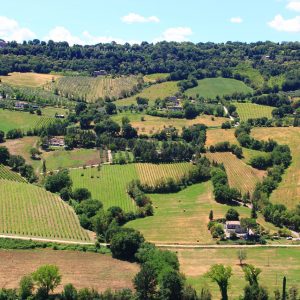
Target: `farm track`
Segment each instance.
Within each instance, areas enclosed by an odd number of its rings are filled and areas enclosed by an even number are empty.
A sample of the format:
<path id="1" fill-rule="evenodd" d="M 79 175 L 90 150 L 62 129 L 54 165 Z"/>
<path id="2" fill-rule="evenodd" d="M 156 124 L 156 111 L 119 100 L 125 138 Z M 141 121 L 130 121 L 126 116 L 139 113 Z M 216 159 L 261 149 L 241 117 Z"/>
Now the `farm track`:
<path id="1" fill-rule="evenodd" d="M 234 248 L 300 248 L 300 244 L 279 244 L 257 245 L 227 245 L 205 244 L 200 245 L 196 244 L 166 244 L 156 243 L 155 245 L 160 248 L 184 249 L 211 249 Z M 0 238 L 15 239 L 33 241 L 46 242 L 50 242 L 62 244 L 77 245 L 94 245 L 94 242 L 78 242 L 66 240 L 49 239 L 43 238 L 26 237 L 22 236 L 12 235 L 6 235 L 0 234 Z M 110 245 L 105 243 L 100 243 L 100 245 L 105 247 Z"/>

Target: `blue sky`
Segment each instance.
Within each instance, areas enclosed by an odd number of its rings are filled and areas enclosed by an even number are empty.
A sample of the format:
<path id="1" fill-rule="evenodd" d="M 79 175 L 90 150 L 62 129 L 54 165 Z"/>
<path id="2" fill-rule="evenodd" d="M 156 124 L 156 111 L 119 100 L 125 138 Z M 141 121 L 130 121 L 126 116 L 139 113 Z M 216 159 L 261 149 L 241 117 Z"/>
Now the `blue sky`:
<path id="1" fill-rule="evenodd" d="M 128 42 L 132 43 L 144 41 L 153 42 L 164 40 L 203 42 L 211 41 L 215 42 L 238 41 L 248 42 L 269 40 L 274 41 L 299 41 L 300 35 L 300 0 L 154 0 L 150 1 L 144 0 L 49 0 L 9 0 L 1 3 L 0 16 L 0 38 L 19 41 L 37 38 L 44 40 L 52 39 L 56 41 L 66 40 L 71 44 L 75 43 L 84 44 L 94 44 L 100 42 L 108 42 L 114 40 L 121 43 Z"/>

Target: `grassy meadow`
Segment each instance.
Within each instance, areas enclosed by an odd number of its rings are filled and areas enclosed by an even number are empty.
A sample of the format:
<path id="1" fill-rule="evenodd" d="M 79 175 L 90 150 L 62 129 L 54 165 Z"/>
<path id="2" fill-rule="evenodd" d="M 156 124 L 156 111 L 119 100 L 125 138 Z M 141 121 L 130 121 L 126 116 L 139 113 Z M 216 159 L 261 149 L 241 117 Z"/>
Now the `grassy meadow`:
<path id="1" fill-rule="evenodd" d="M 237 258 L 237 253 L 238 249 L 178 249 L 176 250 L 181 266 L 181 270 L 186 276 L 189 283 L 199 291 L 203 288 L 209 288 L 213 295 L 213 299 L 220 299 L 220 293 L 217 285 L 204 275 L 209 269 L 211 265 L 220 263 L 231 266 L 233 274 L 230 280 L 230 285 L 228 291 L 229 299 L 236 299 L 243 294 L 243 288 L 246 284 L 244 274 Z M 300 253 L 299 248 L 247 248 L 247 256 L 246 263 L 259 267 L 262 271 L 259 281 L 263 286 L 267 288 L 270 296 L 274 296 L 273 291 L 278 288 L 281 292 L 283 275 L 287 277 L 287 290 L 294 286 L 300 289 L 300 267 Z"/>
<path id="2" fill-rule="evenodd" d="M 277 188 L 271 195 L 270 200 L 274 203 L 283 204 L 290 208 L 295 208 L 300 202 L 300 155 L 299 157 L 300 149 L 300 128 L 292 127 L 284 127 L 280 128 L 256 128 L 252 129 L 251 134 L 254 138 L 261 140 L 267 140 L 270 138 L 275 140 L 281 144 L 287 144 L 291 148 L 292 156 L 292 163 L 283 176 L 283 180 L 282 181 Z"/>
<path id="3" fill-rule="evenodd" d="M 77 241 L 90 241 L 90 238 L 86 231 L 81 228 L 79 221 L 73 209 L 56 195 L 48 192 L 41 188 L 30 184 L 11 181 L 9 180 L 0 180 L 0 210 L 1 214 L 0 223 L 0 231 L 2 234 L 38 237 L 52 239 L 57 239 Z"/>
<path id="4" fill-rule="evenodd" d="M 253 119 L 258 118 L 267 117 L 265 118 L 271 119 L 272 117 L 272 112 L 274 109 L 274 107 L 262 105 L 260 105 L 252 103 L 241 103 L 236 102 L 232 103 L 237 107 L 237 112 L 239 116 L 241 121 L 246 121 L 251 118 Z"/>
<path id="5" fill-rule="evenodd" d="M 27 130 L 32 129 L 36 127 L 40 127 L 52 121 L 53 119 L 49 117 L 39 116 L 35 114 L 30 114 L 29 112 L 13 111 L 8 110 L 0 109 L 0 130 L 7 132 L 12 129 L 16 129 Z"/>
<path id="6" fill-rule="evenodd" d="M 215 242 L 212 238 L 210 233 L 207 228 L 209 220 L 209 211 L 213 210 L 215 218 L 223 218 L 230 206 L 217 203 L 214 199 L 212 191 L 212 185 L 210 181 L 205 183 L 195 184 L 177 193 L 171 194 L 150 194 L 149 196 L 153 203 L 154 211 L 154 216 L 149 217 L 132 221 L 126 224 L 127 227 L 134 228 L 142 232 L 147 240 L 151 242 L 158 243 L 174 244 L 178 243 L 183 244 L 214 244 Z M 260 224 L 271 231 L 276 231 L 275 227 L 271 224 L 265 222 L 260 215 L 258 221 Z M 250 209 L 243 207 L 234 207 L 239 211 L 240 215 L 246 217 L 250 216 Z"/>
<path id="7" fill-rule="evenodd" d="M 0 76 L 2 82 L 13 86 L 30 87 L 37 88 L 35 87 L 40 87 L 48 83 L 52 82 L 52 80 L 56 80 L 62 76 L 57 75 L 47 74 L 41 74 L 29 72 L 25 73 L 14 72 L 6 76 Z"/>
<path id="8" fill-rule="evenodd" d="M 144 82 L 156 83 L 156 82 L 160 80 L 164 80 L 171 74 L 167 73 L 155 73 L 153 74 L 146 75 L 142 78 L 144 78 Z"/>
<path id="9" fill-rule="evenodd" d="M 137 94 L 131 97 L 116 101 L 116 105 L 119 106 L 124 106 L 133 104 L 137 104 L 136 102 L 136 98 L 139 97 L 148 98 L 149 100 L 149 104 L 150 106 L 154 104 L 155 100 L 158 98 L 163 99 L 170 96 L 174 96 L 179 90 L 177 85 L 178 81 L 167 81 L 169 82 L 165 82 L 151 85 L 150 87 L 144 89 L 144 90 Z"/>
<path id="10" fill-rule="evenodd" d="M 198 81 L 198 86 L 187 90 L 185 93 L 187 96 L 196 97 L 196 95 L 206 98 L 215 98 L 218 96 L 230 95 L 236 92 L 251 93 L 254 91 L 243 82 L 234 79 L 224 78 L 218 77 L 220 78 L 209 78 L 203 79 Z"/>

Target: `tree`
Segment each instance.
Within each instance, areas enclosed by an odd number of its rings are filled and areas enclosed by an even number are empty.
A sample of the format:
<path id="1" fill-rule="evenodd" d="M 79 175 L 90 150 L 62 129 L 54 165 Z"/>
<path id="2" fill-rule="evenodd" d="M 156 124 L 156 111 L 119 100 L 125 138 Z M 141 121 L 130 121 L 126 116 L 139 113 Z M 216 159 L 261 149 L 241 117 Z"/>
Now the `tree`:
<path id="1" fill-rule="evenodd" d="M 18 155 L 11 155 L 9 159 L 8 164 L 12 169 L 14 171 L 19 171 L 21 166 L 24 166 L 25 164 L 25 160 L 22 156 Z"/>
<path id="2" fill-rule="evenodd" d="M 214 218 L 213 214 L 213 210 L 210 210 L 209 216 L 209 220 L 212 221 Z"/>
<path id="3" fill-rule="evenodd" d="M 42 290 L 47 296 L 51 290 L 52 291 L 60 284 L 61 280 L 61 275 L 59 274 L 59 270 L 57 266 L 53 265 L 44 265 L 37 269 L 32 275 L 32 277 L 34 281 L 40 290 Z"/>
<path id="4" fill-rule="evenodd" d="M 35 160 L 38 159 L 39 159 L 39 155 L 41 154 L 39 150 L 36 148 L 31 148 L 30 150 L 31 158 Z"/>
<path id="5" fill-rule="evenodd" d="M 163 272 L 161 279 L 160 287 L 160 291 L 162 295 L 162 299 L 171 300 L 181 300 L 182 298 L 182 293 L 184 286 L 184 281 L 182 276 L 178 271 L 174 270 L 169 270 Z"/>
<path id="6" fill-rule="evenodd" d="M 47 172 L 46 162 L 47 161 L 43 160 L 42 169 L 43 175 L 45 176 Z"/>
<path id="7" fill-rule="evenodd" d="M 243 300 L 268 300 L 269 298 L 267 290 L 265 288 L 258 285 L 247 285 L 244 289 L 244 295 Z"/>
<path id="8" fill-rule="evenodd" d="M 2 146 L 0 146 L 0 164 L 2 164 L 7 165 L 10 155 L 8 149 L 6 147 Z"/>
<path id="9" fill-rule="evenodd" d="M 19 285 L 19 295 L 21 299 L 26 299 L 31 296 L 33 291 L 34 285 L 34 284 L 33 280 L 31 276 L 25 276 L 21 278 Z"/>
<path id="10" fill-rule="evenodd" d="M 197 109 L 194 105 L 190 104 L 186 106 L 185 111 L 185 118 L 188 119 L 193 119 L 199 114 Z"/>
<path id="11" fill-rule="evenodd" d="M 240 264 L 241 267 L 243 265 L 243 261 L 246 260 L 247 256 L 247 253 L 245 249 L 241 249 L 239 250 L 238 250 L 237 254 Z"/>
<path id="12" fill-rule="evenodd" d="M 206 275 L 214 282 L 218 284 L 221 294 L 221 300 L 228 300 L 228 296 L 227 292 L 229 284 L 229 280 L 232 275 L 232 270 L 230 266 L 225 267 L 224 265 L 220 264 L 215 264 L 217 265 L 213 265 L 207 273 Z"/>
<path id="13" fill-rule="evenodd" d="M 77 291 L 75 287 L 71 284 L 68 284 L 64 286 L 64 289 L 62 293 L 62 296 L 64 300 L 77 300 Z"/>
<path id="14" fill-rule="evenodd" d="M 69 175 L 69 174 L 68 170 L 61 170 L 56 174 L 49 176 L 46 179 L 45 186 L 46 190 L 47 190 L 54 193 L 59 192 L 64 188 L 66 187 L 69 188 L 72 186 L 72 181 Z"/>
<path id="15" fill-rule="evenodd" d="M 254 285 L 258 285 L 258 277 L 261 272 L 261 269 L 257 268 L 256 268 L 252 265 L 245 265 L 243 268 L 244 273 L 246 281 L 248 281 L 250 286 Z"/>
<path id="16" fill-rule="evenodd" d="M 257 224 L 255 219 L 249 218 L 242 218 L 241 221 L 241 227 L 247 230 L 247 231 L 248 236 L 251 229 L 255 229 L 257 228 Z"/>
<path id="17" fill-rule="evenodd" d="M 110 246 L 113 258 L 117 258 L 131 261 L 133 260 L 136 253 L 139 248 L 144 241 L 144 237 L 137 231 L 132 229 L 123 229 L 113 235 Z"/>
<path id="18" fill-rule="evenodd" d="M 1 129 L 0 131 L 0 143 L 6 142 L 5 141 L 5 134 Z"/>
<path id="19" fill-rule="evenodd" d="M 155 299 L 157 292 L 157 281 L 155 269 L 150 265 L 145 264 L 147 265 L 142 265 L 142 267 L 139 273 L 135 276 L 134 281 L 134 287 L 135 287 L 138 299 L 144 300 L 148 300 Z"/>
<path id="20" fill-rule="evenodd" d="M 207 289 L 206 288 L 202 288 L 201 292 L 199 296 L 199 300 L 211 300 L 212 298 L 211 292 Z"/>
<path id="21" fill-rule="evenodd" d="M 282 300 L 286 300 L 287 299 L 286 286 L 286 278 L 284 275 L 283 279 L 283 283 L 282 294 Z"/>
<path id="22" fill-rule="evenodd" d="M 91 197 L 91 192 L 86 188 L 78 188 L 74 190 L 72 194 L 72 198 L 77 201 L 80 202 L 84 200 L 90 199 Z"/>
<path id="23" fill-rule="evenodd" d="M 116 105 L 114 103 L 110 102 L 108 102 L 107 104 L 106 102 L 105 110 L 106 108 L 106 113 L 110 115 L 116 114 Z"/>
<path id="24" fill-rule="evenodd" d="M 227 212 L 225 217 L 227 221 L 238 221 L 239 219 L 239 214 L 235 209 L 231 208 L 227 211 Z"/>

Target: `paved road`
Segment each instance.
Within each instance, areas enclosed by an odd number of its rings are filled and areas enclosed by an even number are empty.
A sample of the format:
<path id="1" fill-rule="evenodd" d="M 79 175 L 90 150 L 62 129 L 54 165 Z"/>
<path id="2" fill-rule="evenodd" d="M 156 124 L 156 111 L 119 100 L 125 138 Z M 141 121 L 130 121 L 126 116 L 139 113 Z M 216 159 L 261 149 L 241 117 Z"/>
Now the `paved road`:
<path id="1" fill-rule="evenodd" d="M 233 120 L 234 122 L 234 118 L 229 114 L 228 110 L 224 105 L 223 107 L 226 115 L 227 114 L 232 122 Z"/>

